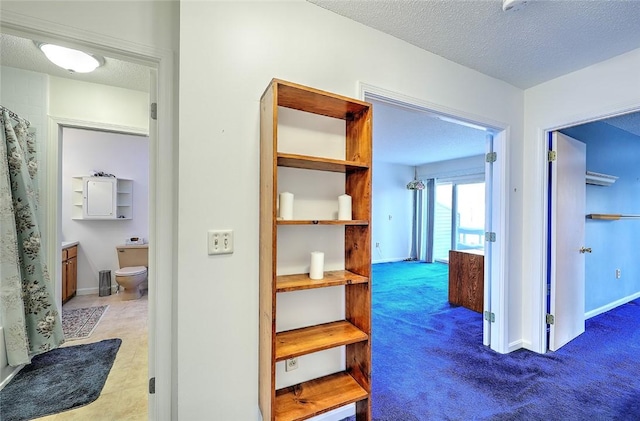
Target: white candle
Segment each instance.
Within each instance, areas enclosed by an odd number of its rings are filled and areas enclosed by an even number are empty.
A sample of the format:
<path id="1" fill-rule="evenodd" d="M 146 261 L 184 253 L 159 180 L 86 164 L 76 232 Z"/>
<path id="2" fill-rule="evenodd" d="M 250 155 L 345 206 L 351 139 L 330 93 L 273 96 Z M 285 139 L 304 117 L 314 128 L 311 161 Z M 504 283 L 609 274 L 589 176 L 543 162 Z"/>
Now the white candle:
<path id="1" fill-rule="evenodd" d="M 324 262 L 324 253 L 319 251 L 311 252 L 310 275 L 309 273 L 310 278 L 316 280 L 323 279 L 324 275 L 324 268 L 323 270 Z"/>
<path id="2" fill-rule="evenodd" d="M 293 220 L 293 206 L 294 194 L 287 192 L 282 192 L 279 196 L 279 215 L 282 220 Z"/>
<path id="3" fill-rule="evenodd" d="M 338 220 L 352 220 L 352 197 L 346 194 L 338 196 L 338 208 L 339 206 L 338 214 Z"/>

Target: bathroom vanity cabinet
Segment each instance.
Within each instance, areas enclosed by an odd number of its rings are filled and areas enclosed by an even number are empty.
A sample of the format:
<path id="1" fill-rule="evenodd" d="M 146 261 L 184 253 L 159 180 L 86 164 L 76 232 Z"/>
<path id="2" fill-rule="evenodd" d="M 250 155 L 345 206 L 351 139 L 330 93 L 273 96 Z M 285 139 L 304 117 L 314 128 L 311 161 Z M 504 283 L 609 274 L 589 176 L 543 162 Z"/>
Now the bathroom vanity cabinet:
<path id="1" fill-rule="evenodd" d="M 304 420 L 355 402 L 356 421 L 371 420 L 371 221 L 372 106 L 368 103 L 280 80 L 273 79 L 261 98 L 260 252 L 259 345 L 259 404 L 264 420 Z M 314 247 L 323 248 L 339 268 L 325 268 L 323 280 L 310 280 L 308 263 L 309 253 Z M 277 217 L 277 197 L 285 189 L 295 194 L 293 220 L 283 220 Z M 337 220 L 337 213 L 330 208 L 338 202 L 338 194 L 346 194 L 353 198 L 352 220 Z M 330 361 L 333 355 L 343 355 L 334 366 L 328 362 L 326 373 L 310 370 L 309 361 Z M 300 180 L 317 177 L 318 182 L 306 183 Z M 330 302 L 327 306 L 317 304 L 316 298 Z M 296 367 L 296 373 L 288 373 L 288 364 Z M 324 122 L 336 130 L 323 131 Z M 339 158 L 325 156 L 326 149 Z M 330 193 L 319 199 L 332 183 Z"/>
<path id="2" fill-rule="evenodd" d="M 113 220 L 113 219 L 124 220 L 132 219 L 132 194 L 133 180 L 123 179 L 111 177 L 97 177 L 81 176 L 72 178 L 72 219 Z"/>
<path id="3" fill-rule="evenodd" d="M 77 245 L 73 245 L 62 249 L 62 302 L 64 303 L 76 295 L 77 285 Z"/>

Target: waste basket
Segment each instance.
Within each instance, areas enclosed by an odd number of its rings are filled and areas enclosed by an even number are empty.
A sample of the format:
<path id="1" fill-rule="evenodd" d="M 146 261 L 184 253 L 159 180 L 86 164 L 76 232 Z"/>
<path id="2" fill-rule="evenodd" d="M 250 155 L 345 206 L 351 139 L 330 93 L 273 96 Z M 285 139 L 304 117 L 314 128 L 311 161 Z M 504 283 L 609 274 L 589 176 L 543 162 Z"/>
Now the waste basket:
<path id="1" fill-rule="evenodd" d="M 111 295 L 111 270 L 100 270 L 99 273 L 99 296 L 104 296 Z"/>

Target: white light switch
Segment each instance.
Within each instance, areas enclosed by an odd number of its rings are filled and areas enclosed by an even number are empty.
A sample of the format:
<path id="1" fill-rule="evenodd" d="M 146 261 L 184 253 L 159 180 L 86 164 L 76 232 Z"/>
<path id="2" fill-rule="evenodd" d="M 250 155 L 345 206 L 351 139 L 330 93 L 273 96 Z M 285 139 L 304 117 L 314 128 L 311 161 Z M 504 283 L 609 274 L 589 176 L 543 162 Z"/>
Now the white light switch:
<path id="1" fill-rule="evenodd" d="M 234 249 L 233 234 L 233 230 L 208 230 L 208 255 L 226 254 L 232 254 Z"/>

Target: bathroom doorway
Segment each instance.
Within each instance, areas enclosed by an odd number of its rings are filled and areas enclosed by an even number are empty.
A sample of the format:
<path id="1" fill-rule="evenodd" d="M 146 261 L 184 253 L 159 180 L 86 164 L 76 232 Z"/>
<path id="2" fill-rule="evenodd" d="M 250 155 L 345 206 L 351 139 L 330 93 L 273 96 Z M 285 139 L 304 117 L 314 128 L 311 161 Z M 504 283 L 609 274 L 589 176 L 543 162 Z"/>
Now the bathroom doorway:
<path id="1" fill-rule="evenodd" d="M 26 25 L 17 20 L 11 24 L 10 35 L 24 39 L 33 46 L 32 39 L 53 42 L 64 38 L 66 46 L 82 49 L 89 46 L 94 52 L 134 63 L 146 69 L 148 85 L 146 91 L 141 93 L 145 98 L 145 106 L 137 113 L 147 120 L 143 130 L 126 122 L 115 123 L 109 118 L 114 110 L 104 105 L 104 97 L 93 97 L 93 102 L 82 101 L 71 96 L 73 92 L 67 89 L 47 93 L 49 100 L 55 95 L 71 95 L 63 107 L 45 110 L 43 124 L 38 128 L 43 146 L 41 160 L 44 176 L 40 183 L 43 214 L 43 246 L 47 251 L 49 270 L 58 285 L 61 271 L 61 218 L 62 208 L 70 204 L 62 202 L 62 183 L 60 138 L 63 128 L 69 127 L 111 132 L 124 132 L 135 135 L 148 135 L 149 155 L 149 190 L 148 197 L 149 219 L 149 272 L 150 288 L 148 296 L 148 310 L 145 316 L 135 316 L 143 319 L 149 335 L 145 352 L 139 349 L 135 351 L 137 355 L 145 354 L 139 361 L 148 371 L 149 378 L 157 378 L 158 388 L 156 394 L 149 394 L 148 379 L 139 391 L 148 401 L 148 418 L 155 419 L 157 413 L 171 413 L 171 335 L 171 321 L 172 317 L 171 294 L 174 259 L 172 254 L 175 219 L 174 214 L 173 122 L 172 100 L 173 70 L 171 54 L 151 47 L 143 50 L 133 45 L 115 45 L 112 41 L 76 31 L 72 28 L 42 26 L 46 32 L 30 26 L 33 20 Z M 149 105 L 157 102 L 157 121 L 150 117 Z M 129 103 L 120 105 L 120 112 L 130 110 Z M 67 111 L 74 107 L 82 112 L 74 114 Z M 43 71 L 44 78 L 50 80 L 55 78 Z M 6 14 L 2 17 L 4 23 L 12 17 Z M 3 65 L 9 64 L 3 55 Z M 158 100 L 158 90 L 162 95 L 162 100 Z M 2 36 L 7 35 L 3 25 Z M 3 48 L 3 54 L 10 54 L 7 50 Z M 56 291 L 58 298 L 62 292 Z"/>

